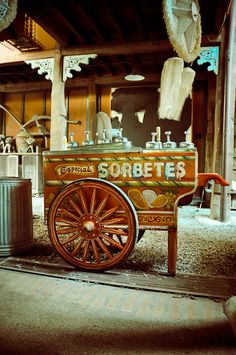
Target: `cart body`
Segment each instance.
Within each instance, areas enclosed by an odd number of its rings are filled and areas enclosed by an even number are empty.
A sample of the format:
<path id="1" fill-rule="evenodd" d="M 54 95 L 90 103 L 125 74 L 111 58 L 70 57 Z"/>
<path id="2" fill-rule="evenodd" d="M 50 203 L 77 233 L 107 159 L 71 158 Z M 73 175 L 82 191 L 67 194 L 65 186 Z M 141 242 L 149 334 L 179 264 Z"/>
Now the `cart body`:
<path id="1" fill-rule="evenodd" d="M 103 149 L 74 151 L 44 152 L 44 191 L 45 213 L 46 216 L 52 200 L 61 188 L 65 185 L 78 179 L 95 178 L 109 181 L 116 186 L 120 187 L 131 200 L 137 212 L 140 229 L 151 228 L 155 228 L 158 226 L 176 226 L 176 205 L 180 203 L 182 198 L 193 194 L 198 185 L 197 174 L 197 153 L 196 149 L 188 149 L 164 150 L 153 151 L 137 148 L 133 148 L 127 151 L 122 150 L 110 151 L 106 151 Z"/>
<path id="2" fill-rule="evenodd" d="M 111 186 L 122 197 L 112 196 L 106 206 L 106 211 L 116 210 L 111 221 L 117 221 L 126 215 L 134 215 L 127 223 L 127 230 L 133 229 L 136 242 L 138 231 L 148 229 L 166 229 L 168 233 L 168 273 L 175 276 L 176 268 L 177 240 L 177 204 L 184 204 L 191 197 L 198 185 L 197 168 L 197 149 L 182 149 L 150 150 L 138 148 L 120 149 L 107 149 L 103 147 L 80 147 L 82 148 L 63 151 L 52 151 L 44 152 L 44 191 L 45 217 L 48 221 L 50 237 L 54 245 L 64 259 L 81 269 L 104 270 L 117 265 L 124 260 L 124 257 L 108 265 L 104 262 L 102 266 L 96 265 L 100 259 L 98 248 L 102 249 L 103 253 L 108 254 L 109 258 L 113 258 L 107 248 L 110 242 L 114 248 L 113 234 L 109 236 L 109 241 L 107 236 L 111 230 L 105 229 L 104 233 L 97 226 L 100 222 L 94 216 L 95 212 L 87 213 L 87 207 L 88 201 L 95 200 L 91 191 L 96 188 L 96 200 L 103 201 Z M 92 266 L 88 266 L 89 262 L 80 263 L 75 251 L 77 247 L 73 246 L 73 258 L 71 250 L 64 253 L 64 247 L 65 243 L 59 240 L 62 234 L 61 230 L 55 232 L 56 221 L 60 219 L 60 223 L 71 223 L 66 227 L 68 231 L 76 227 L 71 218 L 71 213 L 58 205 L 65 203 L 66 196 L 65 186 L 69 186 L 69 192 L 74 194 L 73 185 L 77 182 L 84 188 L 82 194 L 79 198 L 82 202 L 81 209 L 83 213 L 79 218 L 75 217 L 76 223 L 83 227 L 70 236 L 65 233 L 66 240 L 72 240 L 76 232 L 85 240 L 82 245 L 93 244 L 86 247 L 81 258 L 85 260 L 91 248 L 94 254 Z M 120 212 L 115 206 L 117 197 L 119 201 L 125 200 L 132 207 Z M 116 222 L 111 232 L 121 234 L 121 224 Z M 134 246 L 133 241 L 128 249 L 124 254 L 126 259 Z M 99 240 L 101 236 L 106 239 L 105 247 L 101 245 Z M 75 201 L 70 201 L 70 212 L 75 204 Z M 88 228 L 93 228 L 94 233 L 89 235 Z M 95 211 L 95 201 L 89 209 Z M 106 221 L 106 229 L 110 222 Z M 88 185 L 81 185 L 87 181 Z M 54 210 L 50 216 L 50 209 Z M 98 242 L 98 247 L 94 245 Z"/>

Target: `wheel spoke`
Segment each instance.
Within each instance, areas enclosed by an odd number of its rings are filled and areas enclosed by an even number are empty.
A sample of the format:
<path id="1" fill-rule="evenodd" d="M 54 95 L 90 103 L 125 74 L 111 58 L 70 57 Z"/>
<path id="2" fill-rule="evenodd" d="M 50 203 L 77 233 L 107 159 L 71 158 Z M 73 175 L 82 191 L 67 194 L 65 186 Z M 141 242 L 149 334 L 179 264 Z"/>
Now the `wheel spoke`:
<path id="1" fill-rule="evenodd" d="M 109 259 L 113 259 L 111 258 L 113 257 L 109 250 L 100 238 L 96 238 L 97 243 L 98 243 L 101 248 L 105 253 L 108 257 Z"/>
<path id="2" fill-rule="evenodd" d="M 107 218 L 114 214 L 120 207 L 121 206 L 116 206 L 112 208 L 105 212 L 100 218 L 100 220 L 106 219 Z"/>
<path id="3" fill-rule="evenodd" d="M 82 188 L 80 188 L 78 192 L 80 199 L 82 208 L 84 213 L 87 214 L 88 212 L 87 203 L 86 199 L 82 190 Z"/>
<path id="4" fill-rule="evenodd" d="M 82 216 L 83 214 L 79 207 L 76 203 L 71 197 L 72 196 L 68 196 L 69 203 L 71 204 L 71 205 L 75 210 L 76 211 L 78 212 L 79 216 Z"/>
<path id="5" fill-rule="evenodd" d="M 126 240 L 125 242 L 123 241 L 121 236 L 119 235 L 116 236 L 119 241 L 121 245 L 125 245 L 126 244 Z"/>
<path id="6" fill-rule="evenodd" d="M 113 239 L 107 235 L 105 234 L 101 234 L 101 237 L 108 241 L 109 243 L 117 247 L 118 249 L 123 250 L 123 246 L 119 243 L 117 242 Z"/>
<path id="7" fill-rule="evenodd" d="M 61 243 L 63 246 L 73 241 L 79 237 L 79 236 L 78 232 L 76 232 L 72 235 L 68 236 L 65 240 L 61 241 Z M 59 235 L 58 231 L 57 232 Z"/>
<path id="8" fill-rule="evenodd" d="M 103 224 L 108 225 L 115 224 L 119 224 L 117 223 L 125 221 L 125 217 L 121 217 L 119 218 L 115 218 L 105 221 L 103 221 Z"/>
<path id="9" fill-rule="evenodd" d="M 71 212 L 67 210 L 64 208 L 59 208 L 58 211 L 60 213 L 64 213 L 66 214 L 75 220 L 77 221 L 81 220 L 79 219 L 81 218 L 75 215 Z"/>
<path id="10" fill-rule="evenodd" d="M 74 225 L 74 228 L 77 224 L 76 222 L 70 221 L 67 219 L 62 217 L 56 216 L 55 220 L 57 225 L 59 223 L 63 223 L 65 224 L 73 227 Z"/>
<path id="11" fill-rule="evenodd" d="M 107 194 L 103 200 L 102 200 L 97 209 L 95 213 L 95 216 L 97 216 L 101 213 L 105 206 L 108 199 L 108 195 Z"/>
<path id="12" fill-rule="evenodd" d="M 89 240 L 85 240 L 83 254 L 83 261 L 86 261 L 88 257 L 89 245 Z"/>
<path id="13" fill-rule="evenodd" d="M 114 229 L 104 228 L 103 227 L 102 232 L 111 234 L 115 234 L 125 236 L 127 236 L 127 234 L 124 230 L 118 229 Z"/>
<path id="14" fill-rule="evenodd" d="M 94 188 L 91 199 L 90 206 L 90 214 L 93 214 L 94 213 L 96 198 L 96 188 Z"/>
<path id="15" fill-rule="evenodd" d="M 72 233 L 76 232 L 76 228 L 75 227 L 73 228 L 74 227 L 69 228 L 65 227 L 65 229 L 63 225 L 63 228 L 57 230 L 57 234 L 65 234 Z"/>
<path id="16" fill-rule="evenodd" d="M 99 262 L 100 260 L 100 256 L 95 240 L 91 240 L 91 243 L 94 256 L 96 260 L 97 261 Z"/>
<path id="17" fill-rule="evenodd" d="M 78 242 L 77 244 L 71 253 L 71 254 L 73 257 L 77 255 L 80 248 L 81 248 L 85 238 L 81 238 Z"/>

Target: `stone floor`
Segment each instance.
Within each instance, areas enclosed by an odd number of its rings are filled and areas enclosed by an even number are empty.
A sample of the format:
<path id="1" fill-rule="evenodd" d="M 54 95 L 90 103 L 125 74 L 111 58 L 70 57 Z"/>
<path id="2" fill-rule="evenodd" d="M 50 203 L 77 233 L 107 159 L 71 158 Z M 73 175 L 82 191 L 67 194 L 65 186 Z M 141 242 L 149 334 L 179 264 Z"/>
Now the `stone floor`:
<path id="1" fill-rule="evenodd" d="M 222 302 L 204 297 L 188 297 L 181 295 L 131 289 L 127 288 L 99 285 L 92 283 L 78 282 L 39 275 L 0 269 L 0 320 L 1 324 L 0 343 L 0 354 L 7 354 L 130 354 L 232 354 L 236 353 L 236 344 L 228 321 L 222 310 Z"/>

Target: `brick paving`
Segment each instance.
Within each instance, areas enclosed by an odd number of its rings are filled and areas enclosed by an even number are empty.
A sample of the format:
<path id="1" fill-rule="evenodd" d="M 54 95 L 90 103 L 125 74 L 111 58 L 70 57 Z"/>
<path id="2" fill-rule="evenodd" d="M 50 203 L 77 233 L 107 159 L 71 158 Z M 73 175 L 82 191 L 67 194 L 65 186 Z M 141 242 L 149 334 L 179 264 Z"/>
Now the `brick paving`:
<path id="1" fill-rule="evenodd" d="M 75 354 L 186 354 L 190 353 L 219 354 L 235 354 L 235 343 L 231 329 L 222 309 L 222 301 L 201 297 L 187 297 L 182 295 L 140 290 L 81 282 L 6 270 L 1 269 L 0 274 L 0 319 L 3 329 L 0 336 L 1 348 L 1 353 L 18 354 Z"/>

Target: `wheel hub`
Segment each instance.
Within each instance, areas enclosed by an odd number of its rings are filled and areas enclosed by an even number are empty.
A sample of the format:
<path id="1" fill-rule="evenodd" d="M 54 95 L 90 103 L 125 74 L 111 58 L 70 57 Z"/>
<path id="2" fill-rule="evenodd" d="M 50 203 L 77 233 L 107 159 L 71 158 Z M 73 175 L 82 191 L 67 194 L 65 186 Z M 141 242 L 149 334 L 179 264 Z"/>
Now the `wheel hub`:
<path id="1" fill-rule="evenodd" d="M 90 232 L 95 230 L 95 224 L 91 221 L 86 221 L 83 225 L 83 229 L 88 231 Z"/>
<path id="2" fill-rule="evenodd" d="M 89 239 L 93 239 L 99 236 L 101 229 L 101 224 L 100 222 L 97 218 L 92 215 L 84 215 L 80 220 L 78 224 L 78 228 L 80 233 L 84 238 Z"/>

